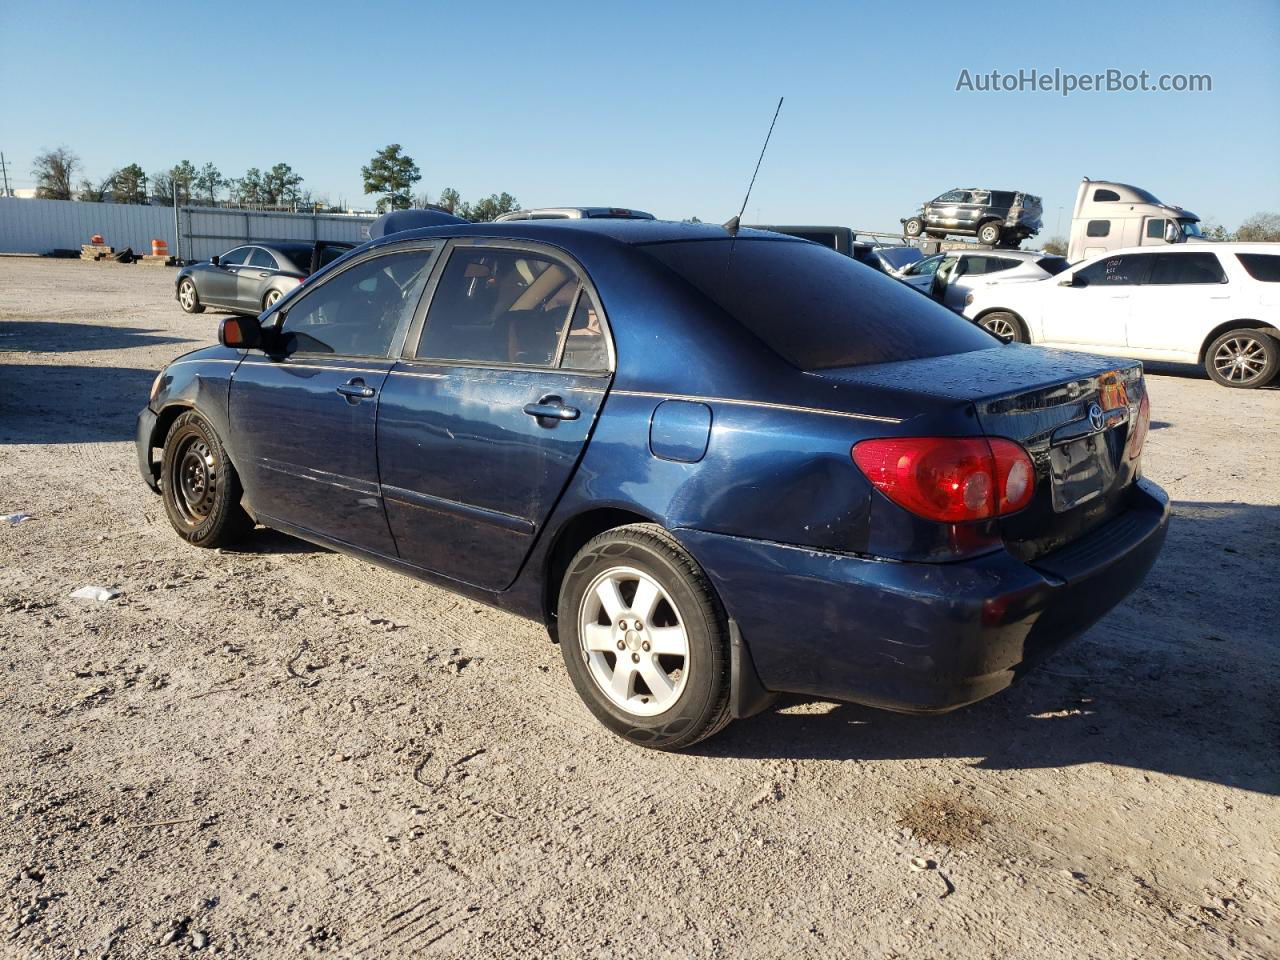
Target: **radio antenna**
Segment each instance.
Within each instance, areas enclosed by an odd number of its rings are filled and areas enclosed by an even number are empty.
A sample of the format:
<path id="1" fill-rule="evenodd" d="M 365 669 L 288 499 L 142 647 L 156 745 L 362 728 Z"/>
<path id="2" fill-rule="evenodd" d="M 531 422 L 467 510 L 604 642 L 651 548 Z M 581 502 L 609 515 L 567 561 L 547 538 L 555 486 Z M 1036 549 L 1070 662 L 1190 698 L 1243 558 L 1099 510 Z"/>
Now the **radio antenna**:
<path id="1" fill-rule="evenodd" d="M 723 227 L 735 241 L 741 224 L 741 218 L 744 213 L 770 139 L 785 97 L 780 97 L 772 120 L 744 198 L 739 214 L 725 223 Z"/>

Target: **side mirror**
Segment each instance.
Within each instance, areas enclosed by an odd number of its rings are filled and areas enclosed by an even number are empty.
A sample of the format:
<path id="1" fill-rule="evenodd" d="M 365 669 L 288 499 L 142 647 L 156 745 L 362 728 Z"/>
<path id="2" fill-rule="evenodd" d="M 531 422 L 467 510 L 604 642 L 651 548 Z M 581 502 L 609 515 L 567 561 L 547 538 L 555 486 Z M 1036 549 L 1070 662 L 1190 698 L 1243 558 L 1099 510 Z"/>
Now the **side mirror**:
<path id="1" fill-rule="evenodd" d="M 220 259 L 218 255 L 213 255 L 210 259 L 210 263 L 215 267 L 219 265 Z"/>
<path id="2" fill-rule="evenodd" d="M 1181 227 L 1176 221 L 1171 221 L 1166 224 L 1164 236 L 1165 243 L 1174 244 L 1181 242 L 1183 238 Z"/>
<path id="3" fill-rule="evenodd" d="M 219 328 L 219 343 L 226 347 L 245 350 L 258 348 L 262 342 L 262 330 L 256 318 L 244 316 L 225 317 L 221 322 Z"/>

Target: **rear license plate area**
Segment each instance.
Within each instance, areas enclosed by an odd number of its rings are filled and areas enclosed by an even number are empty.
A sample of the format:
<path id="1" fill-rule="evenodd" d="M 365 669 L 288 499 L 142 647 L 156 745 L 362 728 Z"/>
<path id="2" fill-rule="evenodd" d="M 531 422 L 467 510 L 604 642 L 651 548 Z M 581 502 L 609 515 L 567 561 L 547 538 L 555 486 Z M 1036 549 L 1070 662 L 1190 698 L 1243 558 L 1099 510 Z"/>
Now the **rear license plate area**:
<path id="1" fill-rule="evenodd" d="M 1103 495 L 1111 487 L 1117 473 L 1104 434 L 1098 434 L 1050 448 L 1051 500 L 1054 512 L 1064 512 Z"/>

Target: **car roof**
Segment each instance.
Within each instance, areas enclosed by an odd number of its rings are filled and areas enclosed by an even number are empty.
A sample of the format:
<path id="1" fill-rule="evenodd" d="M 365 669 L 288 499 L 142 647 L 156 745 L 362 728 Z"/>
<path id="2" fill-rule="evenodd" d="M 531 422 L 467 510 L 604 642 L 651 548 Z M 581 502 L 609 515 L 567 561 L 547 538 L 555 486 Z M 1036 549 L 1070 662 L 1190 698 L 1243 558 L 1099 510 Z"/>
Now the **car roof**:
<path id="1" fill-rule="evenodd" d="M 1275 255 L 1280 256 L 1280 242 L 1199 241 L 1172 244 L 1131 246 L 1108 251 L 1086 258 L 1090 261 L 1123 254 L 1176 253 L 1211 252 L 1215 251 L 1229 253 L 1254 253 Z"/>
<path id="2" fill-rule="evenodd" d="M 594 218 L 578 219 L 520 220 L 466 224 L 453 224 L 400 232 L 381 238 L 376 244 L 401 242 L 415 239 L 463 237 L 519 239 L 573 245 L 586 238 L 602 238 L 628 245 L 640 245 L 686 241 L 723 240 L 730 236 L 723 226 L 711 224 L 656 220 Z M 738 238 L 779 242 L 801 243 L 806 242 L 783 234 L 742 227 L 737 234 Z"/>

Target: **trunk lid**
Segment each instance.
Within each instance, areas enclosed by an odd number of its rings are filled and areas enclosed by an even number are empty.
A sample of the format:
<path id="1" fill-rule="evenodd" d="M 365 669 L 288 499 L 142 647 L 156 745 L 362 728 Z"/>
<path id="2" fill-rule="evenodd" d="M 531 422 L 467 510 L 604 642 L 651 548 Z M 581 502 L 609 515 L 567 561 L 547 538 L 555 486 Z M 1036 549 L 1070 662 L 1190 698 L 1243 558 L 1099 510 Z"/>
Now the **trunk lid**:
<path id="1" fill-rule="evenodd" d="M 1123 509 L 1138 462 L 1127 457 L 1126 446 L 1145 388 L 1140 365 L 1132 361 L 1014 344 L 988 350 L 879 365 L 823 371 L 822 376 L 865 385 L 945 398 L 967 404 L 981 429 L 972 432 L 1014 440 L 1026 447 L 1036 469 L 1036 491 L 1030 506 L 998 522 L 1006 547 L 1023 560 L 1031 561 L 1078 538 Z M 910 419 L 901 426 L 903 435 L 913 435 Z"/>

